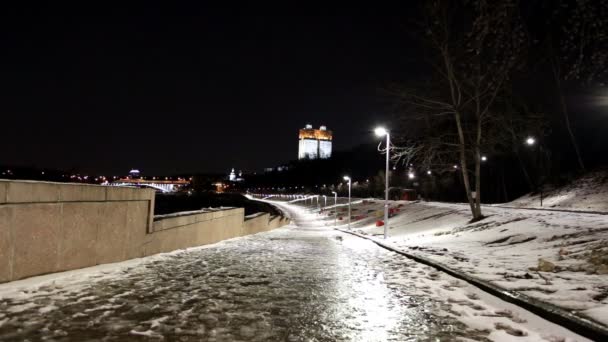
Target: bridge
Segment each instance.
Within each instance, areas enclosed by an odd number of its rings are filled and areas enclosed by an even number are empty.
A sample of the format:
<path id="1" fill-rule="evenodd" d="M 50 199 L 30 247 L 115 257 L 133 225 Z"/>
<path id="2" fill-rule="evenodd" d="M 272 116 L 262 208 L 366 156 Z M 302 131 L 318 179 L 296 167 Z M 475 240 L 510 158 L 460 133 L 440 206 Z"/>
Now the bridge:
<path id="1" fill-rule="evenodd" d="M 142 179 L 125 178 L 103 184 L 108 186 L 131 187 L 145 187 L 152 188 L 161 192 L 166 193 L 177 192 L 178 190 L 186 185 L 190 184 L 189 180 L 184 179 L 172 180 L 158 180 L 154 179 L 150 180 Z"/>

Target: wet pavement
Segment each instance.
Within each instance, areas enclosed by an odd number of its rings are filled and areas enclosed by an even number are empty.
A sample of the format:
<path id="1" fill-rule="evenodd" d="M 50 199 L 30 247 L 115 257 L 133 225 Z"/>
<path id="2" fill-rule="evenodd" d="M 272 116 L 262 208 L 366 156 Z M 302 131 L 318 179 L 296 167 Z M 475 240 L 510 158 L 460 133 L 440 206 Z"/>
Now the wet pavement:
<path id="1" fill-rule="evenodd" d="M 402 341 L 452 340 L 459 335 L 482 341 L 489 332 L 472 330 L 448 315 L 450 305 L 446 298 L 434 298 L 427 284 L 418 280 L 434 281 L 438 276 L 436 271 L 382 249 L 368 241 L 334 231 L 305 228 L 283 228 L 272 232 L 231 240 L 209 247 L 190 250 L 124 270 L 112 278 L 92 279 L 78 286 L 56 285 L 38 288 L 20 297 L 0 299 L 0 341 L 42 340 L 63 341 L 124 341 L 161 339 L 183 341 Z"/>

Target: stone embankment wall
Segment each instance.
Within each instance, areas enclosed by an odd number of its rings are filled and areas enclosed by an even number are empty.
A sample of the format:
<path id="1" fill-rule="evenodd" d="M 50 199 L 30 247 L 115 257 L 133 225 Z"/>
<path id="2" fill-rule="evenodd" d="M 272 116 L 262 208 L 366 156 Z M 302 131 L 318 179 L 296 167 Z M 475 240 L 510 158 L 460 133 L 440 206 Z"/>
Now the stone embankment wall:
<path id="1" fill-rule="evenodd" d="M 287 219 L 263 214 L 245 219 L 243 208 L 229 208 L 213 209 L 159 216 L 154 216 L 154 190 L 64 183 L 0 180 L 0 283 L 32 276 L 126 260 L 179 249 L 213 243 L 227 239 L 274 229 L 288 223 Z"/>

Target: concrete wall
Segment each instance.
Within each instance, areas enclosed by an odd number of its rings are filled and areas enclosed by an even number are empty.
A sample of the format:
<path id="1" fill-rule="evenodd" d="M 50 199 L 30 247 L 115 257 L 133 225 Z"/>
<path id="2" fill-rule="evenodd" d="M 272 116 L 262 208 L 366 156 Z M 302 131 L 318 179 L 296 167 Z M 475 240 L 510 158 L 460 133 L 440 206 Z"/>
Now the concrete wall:
<path id="1" fill-rule="evenodd" d="M 231 238 L 242 236 L 244 212 L 244 208 L 228 209 L 182 215 L 171 217 L 157 217 L 153 224 L 153 234 L 149 234 L 146 238 L 144 248 L 144 255 L 150 255 L 180 249 L 214 243 L 220 241 Z"/>
<path id="2" fill-rule="evenodd" d="M 258 214 L 247 217 L 245 219 L 243 227 L 243 235 L 254 234 L 270 230 L 269 227 L 269 221 L 270 215 L 267 213 L 258 213 Z"/>
<path id="3" fill-rule="evenodd" d="M 119 188 L 89 185 L 41 182 L 0 180 L 0 282 L 18 279 L 34 275 L 73 269 L 104 263 L 119 261 L 141 256 L 136 247 L 151 226 L 154 203 L 154 190 Z"/>
<path id="4" fill-rule="evenodd" d="M 62 183 L 0 180 L 0 282 L 15 280 L 30 276 L 79 268 L 130 259 L 178 249 L 212 243 L 226 239 L 272 229 L 287 224 L 288 220 L 280 217 L 272 219 L 266 214 L 258 216 L 251 220 L 245 220 L 243 208 L 203 211 L 153 217 L 154 190 Z"/>

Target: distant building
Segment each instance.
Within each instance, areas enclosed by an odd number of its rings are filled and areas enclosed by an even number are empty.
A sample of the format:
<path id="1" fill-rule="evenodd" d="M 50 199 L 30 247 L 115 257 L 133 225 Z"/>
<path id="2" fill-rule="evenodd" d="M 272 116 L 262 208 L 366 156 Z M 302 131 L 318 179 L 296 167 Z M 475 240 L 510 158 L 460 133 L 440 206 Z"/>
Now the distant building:
<path id="1" fill-rule="evenodd" d="M 242 171 L 239 171 L 238 176 L 238 178 L 236 174 L 234 168 L 232 168 L 230 174 L 229 172 L 228 180 L 232 182 L 240 182 L 244 181 L 243 175 Z"/>
<path id="2" fill-rule="evenodd" d="M 270 167 L 264 168 L 264 172 L 267 173 L 269 173 L 277 171 L 277 172 L 281 172 L 289 170 L 289 166 L 285 165 L 279 165 L 281 166 L 274 167 Z"/>
<path id="3" fill-rule="evenodd" d="M 140 177 L 140 171 L 137 169 L 131 169 L 129 172 L 129 177 L 133 179 L 139 179 Z"/>
<path id="4" fill-rule="evenodd" d="M 322 126 L 318 129 L 313 129 L 311 124 L 307 124 L 305 128 L 299 130 L 299 148 L 298 159 L 325 159 L 331 157 L 332 149 L 332 131 L 327 130 L 326 126 Z"/>

